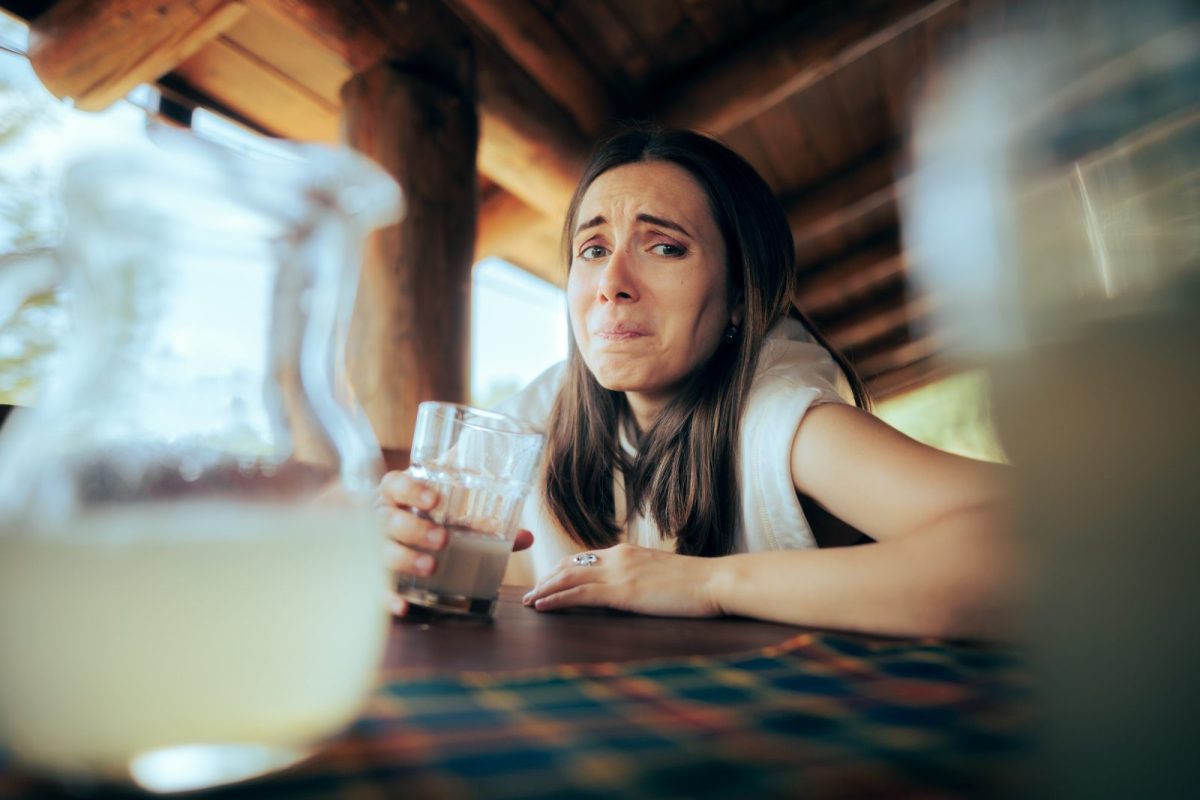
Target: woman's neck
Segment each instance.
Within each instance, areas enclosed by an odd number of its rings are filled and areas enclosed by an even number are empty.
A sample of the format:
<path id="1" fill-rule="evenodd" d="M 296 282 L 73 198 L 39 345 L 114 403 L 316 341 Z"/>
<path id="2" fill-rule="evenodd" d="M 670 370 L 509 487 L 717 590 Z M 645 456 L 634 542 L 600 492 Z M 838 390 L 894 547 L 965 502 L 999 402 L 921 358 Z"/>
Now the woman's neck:
<path id="1" fill-rule="evenodd" d="M 667 396 L 651 396 L 643 393 L 625 392 L 625 397 L 634 421 L 639 432 L 647 431 L 653 424 L 662 410 L 667 404 L 671 398 Z"/>

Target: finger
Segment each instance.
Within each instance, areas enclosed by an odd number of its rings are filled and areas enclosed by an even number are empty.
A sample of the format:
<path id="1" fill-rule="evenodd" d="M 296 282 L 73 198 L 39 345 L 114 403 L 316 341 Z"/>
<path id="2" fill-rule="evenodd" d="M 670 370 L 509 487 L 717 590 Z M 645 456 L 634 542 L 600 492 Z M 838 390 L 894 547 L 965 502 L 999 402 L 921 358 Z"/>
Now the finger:
<path id="1" fill-rule="evenodd" d="M 378 495 L 385 505 L 402 506 L 408 507 L 421 511 L 429 511 L 436 507 L 439 500 L 439 493 L 426 483 L 415 478 L 407 472 L 392 471 L 385 474 L 380 483 Z"/>
<path id="2" fill-rule="evenodd" d="M 385 544 L 385 561 L 389 569 L 395 574 L 427 576 L 433 573 L 436 568 L 436 560 L 432 555 L 409 548 L 388 540 Z"/>
<path id="3" fill-rule="evenodd" d="M 534 600 L 543 595 L 547 586 L 552 585 L 567 567 L 561 564 L 552 570 L 529 591 L 523 596 L 522 600 L 525 605 L 530 605 Z"/>
<path id="4" fill-rule="evenodd" d="M 409 610 L 409 605 L 407 601 L 396 593 L 393 592 L 388 594 L 388 608 L 394 616 L 401 617 L 406 615 Z"/>
<path id="5" fill-rule="evenodd" d="M 596 567 L 570 567 L 560 566 L 541 581 L 522 599 L 526 605 L 534 604 L 540 599 L 571 588 L 580 585 L 598 582 L 600 577 Z"/>
<path id="6" fill-rule="evenodd" d="M 514 541 L 513 552 L 521 551 L 531 547 L 534 541 L 534 535 L 528 530 L 524 529 L 520 529 L 517 533 Z"/>
<path id="7" fill-rule="evenodd" d="M 448 536 L 446 529 L 433 522 L 420 517 L 405 509 L 381 509 L 382 524 L 384 532 L 388 538 L 400 544 L 422 550 L 433 551 L 440 550 L 445 546 Z"/>
<path id="8" fill-rule="evenodd" d="M 533 605 L 537 611 L 551 611 L 570 607 L 599 606 L 606 606 L 606 585 L 597 583 L 585 583 L 549 595 L 536 600 Z"/>

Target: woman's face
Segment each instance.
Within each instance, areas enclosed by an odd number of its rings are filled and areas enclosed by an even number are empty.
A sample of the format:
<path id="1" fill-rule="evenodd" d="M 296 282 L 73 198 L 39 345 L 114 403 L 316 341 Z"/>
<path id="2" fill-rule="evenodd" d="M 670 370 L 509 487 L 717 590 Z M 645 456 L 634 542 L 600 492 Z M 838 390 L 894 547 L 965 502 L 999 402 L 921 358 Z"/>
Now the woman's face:
<path id="1" fill-rule="evenodd" d="M 640 418 L 638 405 L 662 408 L 689 375 L 713 356 L 730 321 L 725 247 L 703 189 L 686 170 L 668 162 L 644 162 L 620 166 L 600 175 L 587 190 L 579 206 L 572 237 L 572 261 L 566 288 L 574 339 L 590 371 L 604 388 L 626 392 Z"/>

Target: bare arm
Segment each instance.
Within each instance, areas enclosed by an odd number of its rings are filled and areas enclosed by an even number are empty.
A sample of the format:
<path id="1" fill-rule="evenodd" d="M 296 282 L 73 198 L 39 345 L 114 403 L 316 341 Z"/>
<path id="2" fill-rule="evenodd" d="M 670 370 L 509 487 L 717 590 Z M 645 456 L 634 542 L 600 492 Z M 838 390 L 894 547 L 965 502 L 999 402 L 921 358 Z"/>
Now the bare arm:
<path id="1" fill-rule="evenodd" d="M 852 548 L 746 554 L 713 560 L 710 583 L 714 606 L 724 612 L 821 627 L 864 630 L 905 635 L 984 636 L 1000 634 L 1016 572 L 1005 468 L 956 456 L 919 444 L 866 413 L 847 406 L 825 405 L 809 410 L 792 444 L 791 467 L 794 486 L 840 518 L 873 536 L 878 544 Z"/>
<path id="2" fill-rule="evenodd" d="M 802 625 L 906 635 L 991 637 L 1002 634 L 1017 572 L 1010 527 L 1005 468 L 951 455 L 915 442 L 864 412 L 847 406 L 831 405 L 810 409 L 792 443 L 791 466 L 793 485 L 840 518 L 871 535 L 877 544 L 847 548 L 766 552 L 700 559 L 621 544 L 600 552 L 597 566 L 575 566 L 567 558 L 525 598 L 542 611 L 578 605 L 603 605 L 644 613 L 678 616 L 736 614 Z"/>

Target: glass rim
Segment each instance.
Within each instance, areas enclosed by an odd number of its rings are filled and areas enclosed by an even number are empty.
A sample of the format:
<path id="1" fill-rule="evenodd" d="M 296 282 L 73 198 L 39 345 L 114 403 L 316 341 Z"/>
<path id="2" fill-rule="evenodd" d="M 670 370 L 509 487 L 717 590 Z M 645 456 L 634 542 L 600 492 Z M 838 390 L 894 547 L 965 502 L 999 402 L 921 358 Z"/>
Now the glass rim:
<path id="1" fill-rule="evenodd" d="M 450 416 L 457 423 L 470 429 L 514 436 L 544 438 L 543 435 L 526 422 L 502 412 L 480 408 L 461 403 L 429 400 L 421 402 L 418 407 L 418 414 L 428 408 L 429 412 L 443 418 Z M 467 414 L 476 417 L 501 421 L 513 428 L 508 430 L 476 423 L 463 418 Z"/>

